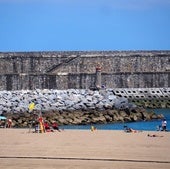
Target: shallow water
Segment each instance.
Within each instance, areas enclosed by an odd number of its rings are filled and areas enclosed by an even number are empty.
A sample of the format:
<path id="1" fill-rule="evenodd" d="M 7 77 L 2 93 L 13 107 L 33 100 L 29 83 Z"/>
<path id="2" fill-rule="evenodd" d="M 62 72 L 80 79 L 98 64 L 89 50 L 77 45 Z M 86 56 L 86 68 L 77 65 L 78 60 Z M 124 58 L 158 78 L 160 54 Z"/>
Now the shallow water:
<path id="1" fill-rule="evenodd" d="M 155 131 L 157 130 L 157 126 L 161 125 L 161 121 L 160 119 L 158 120 L 147 121 L 137 122 L 120 123 L 103 124 L 101 124 L 93 125 L 99 130 L 123 130 L 123 126 L 126 125 L 131 128 L 135 129 L 136 130 L 141 130 L 145 131 L 147 130 L 151 131 Z M 170 109 L 148 109 L 148 111 L 154 111 L 154 112 L 159 114 L 163 114 L 167 121 L 167 130 L 170 130 Z M 61 128 L 68 129 L 77 129 L 86 130 L 90 129 L 90 125 L 69 125 L 65 126 L 61 126 Z"/>

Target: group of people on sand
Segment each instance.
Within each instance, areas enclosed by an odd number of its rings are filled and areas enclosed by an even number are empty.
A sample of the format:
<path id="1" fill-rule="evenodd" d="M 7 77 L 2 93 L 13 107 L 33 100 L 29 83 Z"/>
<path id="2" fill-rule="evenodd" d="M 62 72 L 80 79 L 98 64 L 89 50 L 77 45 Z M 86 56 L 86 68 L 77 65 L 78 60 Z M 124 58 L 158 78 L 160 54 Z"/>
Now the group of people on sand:
<path id="1" fill-rule="evenodd" d="M 46 120 L 42 123 L 38 122 L 37 124 L 36 122 L 35 129 L 35 133 L 37 133 L 41 132 L 39 133 L 44 132 L 54 132 L 54 130 L 56 130 L 60 132 L 62 131 L 60 130 L 57 122 L 53 122 L 52 124 L 48 124 L 50 123 Z"/>
<path id="2" fill-rule="evenodd" d="M 167 131 L 167 123 L 166 119 L 163 119 L 161 123 L 161 125 L 157 126 L 157 131 Z M 124 125 L 124 131 L 128 133 L 134 132 L 132 133 L 141 132 L 141 130 L 135 130 L 131 128 L 130 128 L 126 125 Z"/>
<path id="3" fill-rule="evenodd" d="M 44 128 L 46 132 L 54 132 L 52 131 L 56 130 L 60 132 L 62 130 L 60 130 L 58 125 L 57 122 L 54 122 L 50 125 L 46 120 L 44 123 Z"/>
<path id="4" fill-rule="evenodd" d="M 0 121 L 0 128 L 12 128 L 12 120 L 13 119 L 10 118 L 6 119 L 2 121 Z"/>
<path id="5" fill-rule="evenodd" d="M 167 123 L 166 119 L 163 119 L 161 123 L 161 125 L 157 126 L 157 131 L 167 131 Z M 134 133 L 139 132 L 139 130 L 135 130 L 131 128 L 127 127 L 129 126 L 124 125 L 124 131 L 128 133 Z M 164 137 L 162 135 L 154 134 L 147 134 L 148 137 Z"/>

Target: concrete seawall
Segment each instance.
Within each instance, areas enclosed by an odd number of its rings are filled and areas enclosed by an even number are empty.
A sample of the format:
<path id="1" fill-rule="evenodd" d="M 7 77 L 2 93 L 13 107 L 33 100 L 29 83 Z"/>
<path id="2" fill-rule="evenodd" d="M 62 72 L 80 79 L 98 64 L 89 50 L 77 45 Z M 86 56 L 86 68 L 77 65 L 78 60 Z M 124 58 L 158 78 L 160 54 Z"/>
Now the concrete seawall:
<path id="1" fill-rule="evenodd" d="M 114 91 L 115 95 L 126 98 L 131 102 L 138 106 L 146 108 L 170 108 L 170 88 L 115 88 Z"/>
<path id="2" fill-rule="evenodd" d="M 170 97 L 170 88 L 114 88 L 114 91 L 116 95 L 127 98 L 130 100 L 136 99 L 134 100 L 141 99 L 147 99 L 145 100 L 152 99 L 169 99 Z"/>
<path id="3" fill-rule="evenodd" d="M 61 90 L 68 89 L 88 89 L 96 85 L 96 68 L 99 64 L 101 68 L 100 74 L 102 76 L 97 79 L 100 80 L 101 85 L 107 88 L 170 88 L 170 51 L 94 51 L 90 52 L 86 51 L 81 51 L 71 52 L 67 52 L 22 52 L 0 53 L 0 90 L 24 90 L 47 89 L 57 89 Z"/>

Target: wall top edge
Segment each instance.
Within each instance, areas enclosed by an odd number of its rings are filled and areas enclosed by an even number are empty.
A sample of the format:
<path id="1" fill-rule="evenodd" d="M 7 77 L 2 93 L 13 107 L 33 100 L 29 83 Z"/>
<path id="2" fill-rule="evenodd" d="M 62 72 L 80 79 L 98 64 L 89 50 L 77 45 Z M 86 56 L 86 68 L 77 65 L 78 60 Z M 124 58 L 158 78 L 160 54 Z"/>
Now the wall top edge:
<path id="1" fill-rule="evenodd" d="M 118 51 L 114 50 L 116 51 L 44 51 L 20 52 L 0 52 L 0 57 L 18 57 L 16 56 L 23 57 L 54 57 L 58 56 L 64 57 L 71 56 L 75 57 L 75 56 L 79 55 L 83 57 L 88 56 L 86 57 L 99 56 L 126 56 L 133 55 L 147 56 L 162 55 L 170 55 L 170 50 L 147 50 L 149 51 L 143 50 L 136 50 L 122 51 Z"/>

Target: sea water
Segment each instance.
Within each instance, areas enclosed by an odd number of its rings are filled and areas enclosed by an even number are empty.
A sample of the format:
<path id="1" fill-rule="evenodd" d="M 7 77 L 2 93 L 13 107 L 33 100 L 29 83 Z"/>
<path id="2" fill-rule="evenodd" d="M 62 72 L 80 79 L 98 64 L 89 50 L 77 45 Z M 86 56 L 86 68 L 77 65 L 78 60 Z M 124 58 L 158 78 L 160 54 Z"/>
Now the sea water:
<path id="1" fill-rule="evenodd" d="M 158 126 L 161 125 L 161 119 L 157 119 L 159 120 L 145 121 L 135 122 L 121 123 L 123 122 L 119 123 L 101 124 L 96 124 L 92 126 L 94 126 L 99 130 L 123 130 L 124 126 L 125 125 L 136 130 L 149 131 L 156 131 Z M 146 111 L 153 111 L 158 114 L 163 114 L 165 118 L 167 121 L 167 130 L 170 130 L 170 109 L 149 109 Z M 61 128 L 68 129 L 75 129 L 86 130 L 90 129 L 91 125 L 69 125 L 65 126 L 61 126 Z"/>

